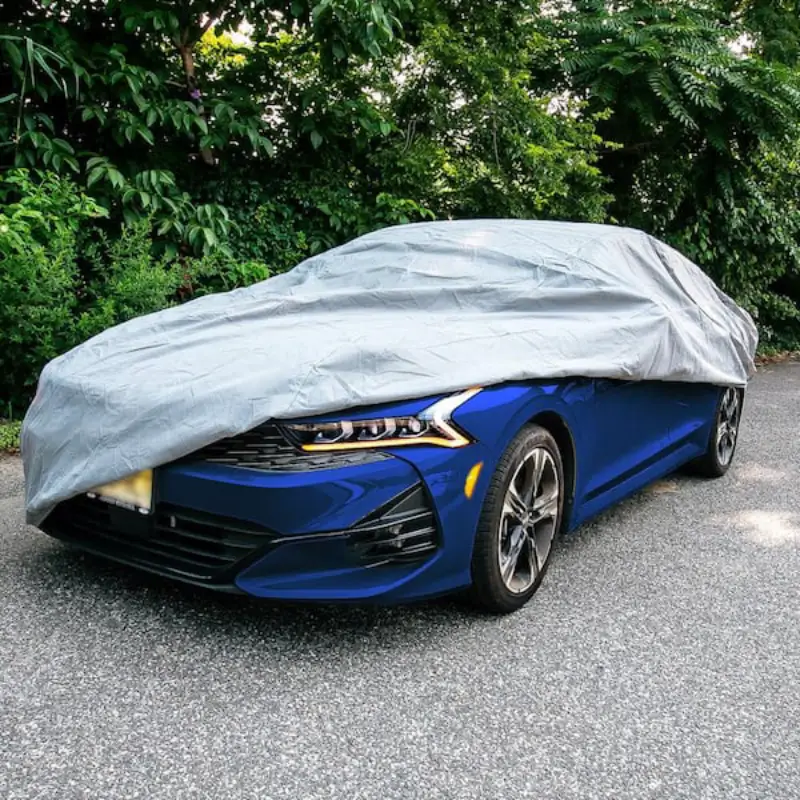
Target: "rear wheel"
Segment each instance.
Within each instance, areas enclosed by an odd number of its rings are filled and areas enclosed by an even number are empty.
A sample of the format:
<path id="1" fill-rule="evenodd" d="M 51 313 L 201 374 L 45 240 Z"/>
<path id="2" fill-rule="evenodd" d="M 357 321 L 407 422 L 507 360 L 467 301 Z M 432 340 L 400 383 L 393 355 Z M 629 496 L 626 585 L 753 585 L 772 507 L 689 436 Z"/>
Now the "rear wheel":
<path id="1" fill-rule="evenodd" d="M 478 525 L 472 562 L 472 598 L 482 609 L 495 613 L 510 613 L 522 607 L 536 591 L 546 572 L 554 541 L 560 526 L 564 499 L 563 464 L 557 444 L 549 432 L 540 426 L 532 425 L 526 427 L 517 435 L 501 458 L 491 482 Z"/>
<path id="2" fill-rule="evenodd" d="M 736 449 L 744 396 L 744 390 L 730 387 L 722 391 L 718 402 L 706 453 L 690 464 L 691 471 L 704 477 L 717 478 L 726 474 L 732 464 Z"/>

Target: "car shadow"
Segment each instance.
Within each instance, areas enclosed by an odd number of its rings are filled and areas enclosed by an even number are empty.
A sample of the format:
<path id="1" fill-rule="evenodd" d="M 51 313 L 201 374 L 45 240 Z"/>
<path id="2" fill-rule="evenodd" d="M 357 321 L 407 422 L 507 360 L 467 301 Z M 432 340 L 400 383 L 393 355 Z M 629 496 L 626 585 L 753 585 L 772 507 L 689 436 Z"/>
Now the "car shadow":
<path id="1" fill-rule="evenodd" d="M 306 642 L 324 650 L 326 641 L 339 650 L 350 642 L 379 644 L 383 647 L 403 646 L 413 634 L 423 629 L 428 637 L 445 636 L 462 628 L 493 624 L 500 618 L 480 613 L 462 595 L 452 595 L 423 602 L 394 606 L 335 603 L 308 603 L 266 600 L 186 585 L 110 562 L 59 542 L 45 541 L 30 554 L 26 571 L 37 579 L 26 582 L 25 593 L 34 592 L 36 603 L 52 604 L 55 597 L 61 609 L 87 619 L 113 607 L 116 616 L 129 613 L 131 619 L 156 620 L 157 626 L 178 627 L 192 638 L 202 638 L 211 632 L 238 641 L 249 639 L 288 639 Z"/>
<path id="2" fill-rule="evenodd" d="M 224 632 L 234 638 L 256 636 L 266 638 L 304 637 L 319 643 L 335 638 L 339 643 L 363 638 L 365 634 L 379 630 L 384 644 L 407 642 L 416 629 L 424 630 L 426 636 L 445 636 L 455 631 L 495 625 L 512 625 L 523 616 L 536 616 L 541 605 L 552 599 L 554 575 L 548 574 L 533 600 L 521 611 L 507 617 L 484 613 L 472 606 L 464 594 L 453 594 L 425 601 L 395 605 L 277 601 L 221 592 L 184 584 L 114 563 L 38 533 L 39 541 L 26 556 L 26 572 L 36 580 L 26 581 L 25 591 L 36 593 L 36 602 L 49 605 L 57 595 L 60 604 L 71 603 L 78 615 L 113 606 L 119 612 L 121 606 L 132 615 L 165 619 L 184 630 Z M 569 561 L 580 560 L 582 551 L 606 525 L 647 499 L 645 495 L 639 494 L 602 514 L 590 524 L 558 539 L 552 556 L 559 573 L 570 573 Z"/>
<path id="3" fill-rule="evenodd" d="M 103 616 L 103 609 L 113 608 L 117 615 L 145 621 L 152 619 L 165 626 L 202 637 L 207 633 L 222 634 L 239 641 L 279 639 L 311 642 L 317 647 L 346 647 L 350 643 L 370 641 L 383 648 L 401 647 L 422 630 L 430 645 L 463 631 L 490 626 L 513 626 L 523 619 L 529 624 L 541 613 L 550 614 L 562 600 L 571 574 L 596 553 L 599 539 L 655 503 L 667 503 L 703 481 L 677 473 L 630 497 L 557 541 L 550 572 L 535 598 L 522 611 L 508 617 L 491 616 L 472 608 L 464 596 L 452 595 L 420 603 L 391 606 L 281 602 L 253 598 L 185 585 L 108 561 L 36 533 L 37 543 L 26 553 L 25 593 L 33 593 L 36 604 L 52 605 L 55 597 L 79 618 Z"/>

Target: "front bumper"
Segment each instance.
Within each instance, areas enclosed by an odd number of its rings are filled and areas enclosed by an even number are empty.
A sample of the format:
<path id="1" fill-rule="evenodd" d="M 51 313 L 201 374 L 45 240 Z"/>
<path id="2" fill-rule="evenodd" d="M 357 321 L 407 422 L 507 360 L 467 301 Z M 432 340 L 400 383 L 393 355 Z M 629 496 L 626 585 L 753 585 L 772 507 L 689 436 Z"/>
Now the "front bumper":
<path id="1" fill-rule="evenodd" d="M 60 504 L 41 526 L 46 533 L 103 557 L 173 579 L 217 589 L 279 599 L 341 601 L 375 600 L 404 601 L 435 595 L 467 585 L 474 520 L 465 519 L 459 503 L 447 495 L 463 492 L 463 478 L 456 493 L 453 481 L 442 482 L 440 469 L 422 469 L 407 458 L 381 453 L 349 458 L 319 459 L 295 469 L 286 451 L 279 454 L 284 461 L 256 464 L 254 459 L 264 457 L 263 446 L 256 455 L 239 440 L 236 448 L 209 450 L 181 463 L 171 464 L 156 471 L 155 512 L 147 517 L 82 495 Z M 447 461 L 447 473 L 469 471 L 462 453 L 435 453 Z"/>

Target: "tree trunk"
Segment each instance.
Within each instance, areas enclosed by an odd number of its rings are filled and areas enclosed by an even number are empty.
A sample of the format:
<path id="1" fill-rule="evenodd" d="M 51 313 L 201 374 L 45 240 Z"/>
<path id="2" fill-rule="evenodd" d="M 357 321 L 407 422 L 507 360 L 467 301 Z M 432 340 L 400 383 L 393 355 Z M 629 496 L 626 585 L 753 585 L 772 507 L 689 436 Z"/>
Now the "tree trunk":
<path id="1" fill-rule="evenodd" d="M 183 43 L 179 43 L 178 48 L 182 61 L 185 77 L 186 88 L 189 98 L 197 102 L 200 116 L 205 118 L 205 113 L 201 98 L 201 94 L 197 85 L 195 74 L 195 69 L 193 53 L 193 45 Z M 204 163 L 210 166 L 215 166 L 215 159 L 211 148 L 200 148 L 199 153 Z"/>

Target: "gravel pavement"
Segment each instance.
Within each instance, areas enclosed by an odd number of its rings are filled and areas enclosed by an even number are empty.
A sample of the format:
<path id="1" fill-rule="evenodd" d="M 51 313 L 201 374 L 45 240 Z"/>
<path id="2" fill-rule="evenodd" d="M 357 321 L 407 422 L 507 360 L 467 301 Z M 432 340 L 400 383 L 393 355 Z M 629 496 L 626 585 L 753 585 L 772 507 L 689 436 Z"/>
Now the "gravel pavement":
<path id="1" fill-rule="evenodd" d="M 22 524 L 22 472 L 18 459 L 0 459 L 0 798 L 170 798 L 293 798 L 498 798 L 647 800 L 651 798 L 797 800 L 800 794 L 800 363 L 762 369 L 749 392 L 736 466 L 723 481 L 707 482 L 677 476 L 661 482 L 563 540 L 538 596 L 522 612 L 500 620 L 477 617 L 453 600 L 393 609 L 277 606 L 180 587 L 77 553 Z"/>

